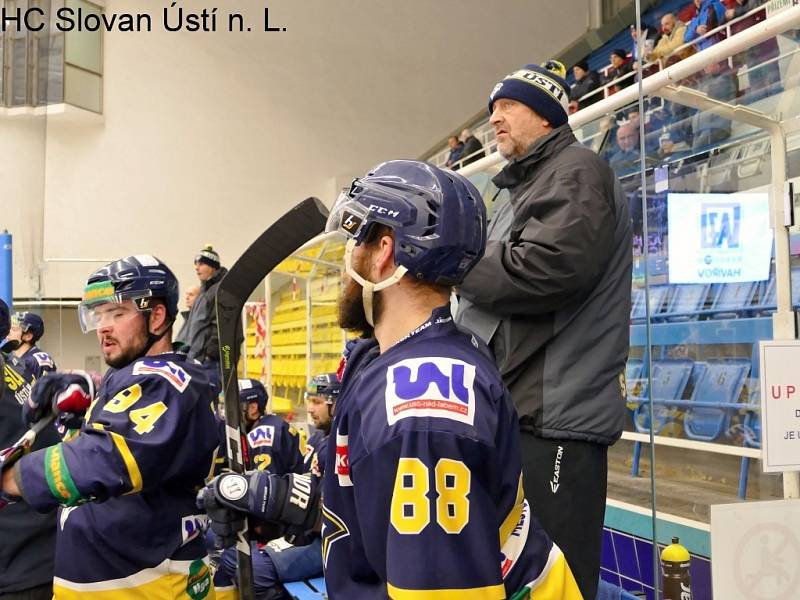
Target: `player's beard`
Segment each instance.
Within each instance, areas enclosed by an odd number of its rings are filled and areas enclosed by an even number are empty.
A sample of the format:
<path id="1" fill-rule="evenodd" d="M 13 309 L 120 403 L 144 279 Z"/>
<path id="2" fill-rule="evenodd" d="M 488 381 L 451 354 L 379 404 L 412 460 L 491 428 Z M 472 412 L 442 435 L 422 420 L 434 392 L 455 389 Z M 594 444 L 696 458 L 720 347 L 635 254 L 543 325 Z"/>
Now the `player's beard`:
<path id="1" fill-rule="evenodd" d="M 145 353 L 145 348 L 147 344 L 147 336 L 142 333 L 133 338 L 129 344 L 123 344 L 119 339 L 112 336 L 107 336 L 115 342 L 118 349 L 117 353 L 107 353 L 103 352 L 105 361 L 107 365 L 113 368 L 121 368 L 131 363 Z"/>
<path id="2" fill-rule="evenodd" d="M 350 331 L 360 332 L 366 337 L 372 337 L 373 333 L 373 328 L 367 321 L 364 308 L 362 293 L 362 288 L 356 281 L 349 277 L 347 277 L 338 300 L 338 320 L 340 328 Z M 380 292 L 373 294 L 373 318 L 378 314 L 380 302 Z"/>
<path id="3" fill-rule="evenodd" d="M 338 301 L 338 321 L 341 328 L 350 331 L 360 332 L 366 337 L 373 337 L 373 328 L 367 321 L 363 303 L 362 288 L 352 277 L 346 275 Z M 382 310 L 382 301 L 380 292 L 374 292 L 373 297 L 373 322 L 377 323 Z M 367 260 L 357 261 L 354 256 L 352 268 L 363 277 L 361 263 Z"/>

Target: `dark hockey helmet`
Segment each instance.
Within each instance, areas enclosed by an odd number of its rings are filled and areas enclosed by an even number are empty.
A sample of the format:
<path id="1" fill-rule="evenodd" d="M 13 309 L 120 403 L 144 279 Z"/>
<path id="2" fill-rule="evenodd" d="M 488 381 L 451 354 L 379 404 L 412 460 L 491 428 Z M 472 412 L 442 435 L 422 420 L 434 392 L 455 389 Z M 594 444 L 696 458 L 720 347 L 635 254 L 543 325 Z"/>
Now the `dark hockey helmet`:
<path id="1" fill-rule="evenodd" d="M 87 280 L 82 301 L 79 306 L 79 320 L 84 333 L 96 329 L 97 325 L 94 308 L 110 302 L 118 304 L 132 299 L 141 312 L 150 310 L 150 298 L 163 298 L 170 321 L 174 320 L 178 313 L 178 305 L 179 291 L 177 279 L 170 269 L 160 260 L 150 255 L 134 255 L 112 262 L 91 274 Z"/>
<path id="2" fill-rule="evenodd" d="M 325 398 L 327 404 L 333 404 L 338 396 L 340 391 L 341 383 L 336 373 L 327 373 L 314 376 L 309 383 L 306 390 L 306 399 L 310 396 L 321 396 Z"/>
<path id="3" fill-rule="evenodd" d="M 268 394 L 265 388 L 261 382 L 255 379 L 238 379 L 240 401 L 245 408 L 249 403 L 253 402 L 257 403 L 260 412 L 264 412 L 268 399 Z"/>
<path id="4" fill-rule="evenodd" d="M 44 323 L 42 318 L 37 314 L 30 312 L 16 312 L 12 318 L 12 325 L 15 325 L 19 327 L 23 333 L 31 333 L 33 336 L 33 343 L 39 340 L 44 334 Z"/>
<path id="5" fill-rule="evenodd" d="M 441 169 L 423 161 L 405 160 L 394 160 L 379 164 L 364 177 L 355 179 L 348 191 L 342 192 L 330 213 L 326 231 L 339 231 L 359 245 L 364 239 L 373 224 L 383 224 L 392 229 L 395 237 L 395 263 L 405 267 L 413 278 L 443 285 L 455 285 L 461 282 L 467 273 L 483 255 L 486 242 L 486 209 L 481 195 L 471 182 L 457 173 Z"/>

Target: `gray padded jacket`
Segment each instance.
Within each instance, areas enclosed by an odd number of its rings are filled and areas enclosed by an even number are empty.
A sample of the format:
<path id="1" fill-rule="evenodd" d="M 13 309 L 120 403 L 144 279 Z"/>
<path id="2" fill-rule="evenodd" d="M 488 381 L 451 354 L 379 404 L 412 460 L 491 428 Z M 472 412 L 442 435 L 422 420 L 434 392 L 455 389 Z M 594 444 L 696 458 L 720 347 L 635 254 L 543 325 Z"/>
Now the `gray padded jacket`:
<path id="1" fill-rule="evenodd" d="M 628 353 L 632 255 L 631 222 L 626 198 L 613 171 L 604 160 L 578 143 L 567 123 L 536 141 L 524 157 L 507 165 L 493 180 L 497 187 L 510 190 L 510 198 L 500 202 L 490 223 L 486 253 L 457 291 L 461 297 L 456 321 L 489 343 L 518 412 L 522 429 L 544 438 L 581 440 L 612 445 L 621 435 L 625 411 L 624 371 Z"/>

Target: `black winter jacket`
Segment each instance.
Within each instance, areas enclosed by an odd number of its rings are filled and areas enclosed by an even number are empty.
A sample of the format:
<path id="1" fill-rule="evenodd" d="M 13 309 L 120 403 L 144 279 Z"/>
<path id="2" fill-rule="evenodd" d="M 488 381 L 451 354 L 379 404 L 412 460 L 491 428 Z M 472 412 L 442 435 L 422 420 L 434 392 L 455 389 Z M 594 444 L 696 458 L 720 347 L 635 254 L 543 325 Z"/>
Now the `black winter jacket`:
<path id="1" fill-rule="evenodd" d="M 510 190 L 510 198 L 497 206 L 489 227 L 486 253 L 458 289 L 461 299 L 456 321 L 488 341 L 521 419 L 522 428 L 544 438 L 581 440 L 612 445 L 622 433 L 626 403 L 624 371 L 628 353 L 632 255 L 631 222 L 626 198 L 613 171 L 603 159 L 577 143 L 568 123 L 536 141 L 524 157 L 507 165 L 493 180 L 498 187 Z"/>

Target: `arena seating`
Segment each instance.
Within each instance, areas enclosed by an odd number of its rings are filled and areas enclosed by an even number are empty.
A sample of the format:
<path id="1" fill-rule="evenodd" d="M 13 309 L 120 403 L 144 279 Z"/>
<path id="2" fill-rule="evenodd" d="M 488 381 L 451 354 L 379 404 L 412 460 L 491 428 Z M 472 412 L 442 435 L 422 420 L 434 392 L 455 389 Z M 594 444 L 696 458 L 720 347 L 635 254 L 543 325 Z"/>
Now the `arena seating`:
<path id="1" fill-rule="evenodd" d="M 659 434 L 665 426 L 674 420 L 677 412 L 667 403 L 682 399 L 694 366 L 693 361 L 686 359 L 652 361 L 652 393 L 648 394 L 647 380 L 643 377 L 641 399 L 636 407 L 633 414 L 634 425 L 637 431 L 647 433 L 652 429 L 655 434 Z M 648 402 L 651 397 L 654 401 L 653 414 L 653 421 L 651 424 Z"/>

